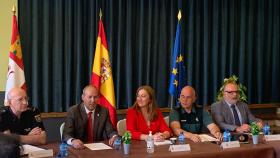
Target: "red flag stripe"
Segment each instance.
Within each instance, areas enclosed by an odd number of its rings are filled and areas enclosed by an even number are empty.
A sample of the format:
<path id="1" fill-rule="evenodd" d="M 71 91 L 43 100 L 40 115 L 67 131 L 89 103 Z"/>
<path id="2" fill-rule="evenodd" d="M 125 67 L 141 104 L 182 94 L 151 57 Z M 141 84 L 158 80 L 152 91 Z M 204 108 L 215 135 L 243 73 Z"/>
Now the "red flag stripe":
<path id="1" fill-rule="evenodd" d="M 10 52 L 9 55 L 10 58 L 13 59 L 16 64 L 23 70 L 24 70 L 23 60 L 18 58 L 17 56 Z"/>
<path id="2" fill-rule="evenodd" d="M 113 125 L 115 128 L 116 123 L 117 125 L 116 111 L 115 107 L 110 104 L 105 97 L 101 94 L 100 95 L 99 104 L 107 108 L 109 111 L 110 118 Z"/>
<path id="3" fill-rule="evenodd" d="M 99 31 L 98 35 L 101 39 L 101 43 L 108 51 L 108 48 L 106 38 L 104 28 L 103 23 L 100 19 L 99 24 Z"/>
<path id="4" fill-rule="evenodd" d="M 12 44 L 16 41 L 18 34 L 19 36 L 18 30 L 17 19 L 15 15 L 13 15 L 13 22 L 12 31 L 11 44 Z"/>
<path id="5" fill-rule="evenodd" d="M 97 89 L 101 88 L 100 87 L 100 76 L 99 76 L 93 72 L 92 71 L 91 84 L 95 86 L 96 86 Z"/>
<path id="6" fill-rule="evenodd" d="M 26 91 L 27 90 L 27 86 L 25 81 L 24 83 L 21 87 L 22 89 Z"/>

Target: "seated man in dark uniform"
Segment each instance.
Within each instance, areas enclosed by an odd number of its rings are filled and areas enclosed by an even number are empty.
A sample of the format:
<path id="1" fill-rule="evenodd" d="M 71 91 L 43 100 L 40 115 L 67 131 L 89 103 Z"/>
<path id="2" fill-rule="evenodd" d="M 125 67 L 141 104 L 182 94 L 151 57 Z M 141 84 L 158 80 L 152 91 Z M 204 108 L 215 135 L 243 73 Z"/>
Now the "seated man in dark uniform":
<path id="1" fill-rule="evenodd" d="M 26 93 L 23 89 L 19 88 L 14 88 L 9 91 L 8 96 L 8 100 L 9 106 L 1 107 L 0 110 L 0 132 L 2 132 L 5 134 L 15 134 L 19 135 L 19 136 L 21 143 L 28 144 L 38 145 L 47 143 L 46 142 L 46 134 L 41 118 L 40 113 L 36 108 L 30 107 L 28 105 L 28 99 Z"/>
<path id="2" fill-rule="evenodd" d="M 201 107 L 195 104 L 196 97 L 195 92 L 195 91 L 192 87 L 188 86 L 185 86 L 181 91 L 180 97 L 179 99 L 180 103 L 180 107 L 179 107 L 175 109 L 170 112 L 170 126 L 173 131 L 173 132 L 177 137 L 182 131 L 186 138 L 188 138 L 195 142 L 201 142 L 200 138 L 198 134 L 202 132 L 204 127 L 207 127 L 212 135 L 218 139 L 221 140 L 222 136 L 218 127 L 212 120 L 210 114 L 205 110 Z"/>

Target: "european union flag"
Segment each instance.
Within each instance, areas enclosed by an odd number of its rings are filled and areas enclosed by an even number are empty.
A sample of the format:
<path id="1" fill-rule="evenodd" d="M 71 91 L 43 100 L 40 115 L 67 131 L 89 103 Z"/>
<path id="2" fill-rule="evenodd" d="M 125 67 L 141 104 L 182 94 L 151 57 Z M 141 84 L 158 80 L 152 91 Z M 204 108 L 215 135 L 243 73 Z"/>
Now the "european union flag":
<path id="1" fill-rule="evenodd" d="M 178 100 L 181 90 L 186 84 L 186 77 L 185 72 L 184 59 L 181 50 L 181 26 L 180 21 L 181 17 L 181 13 L 179 10 L 178 16 L 178 20 L 176 34 L 174 46 L 173 50 L 172 61 L 172 69 L 170 74 L 170 78 L 169 93 L 174 97 L 176 101 L 176 105 L 178 105 Z"/>

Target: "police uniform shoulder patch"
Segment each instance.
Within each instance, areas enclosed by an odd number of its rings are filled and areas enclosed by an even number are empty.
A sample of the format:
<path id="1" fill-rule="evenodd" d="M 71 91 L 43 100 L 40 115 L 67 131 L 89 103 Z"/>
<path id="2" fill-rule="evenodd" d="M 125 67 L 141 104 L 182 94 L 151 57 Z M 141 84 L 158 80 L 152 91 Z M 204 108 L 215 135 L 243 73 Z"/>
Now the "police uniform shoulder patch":
<path id="1" fill-rule="evenodd" d="M 0 113 L 4 113 L 7 112 L 8 108 L 8 106 L 2 106 L 4 107 L 0 107 Z"/>
<path id="2" fill-rule="evenodd" d="M 42 122 L 41 117 L 41 115 L 35 115 L 34 117 L 37 122 Z"/>

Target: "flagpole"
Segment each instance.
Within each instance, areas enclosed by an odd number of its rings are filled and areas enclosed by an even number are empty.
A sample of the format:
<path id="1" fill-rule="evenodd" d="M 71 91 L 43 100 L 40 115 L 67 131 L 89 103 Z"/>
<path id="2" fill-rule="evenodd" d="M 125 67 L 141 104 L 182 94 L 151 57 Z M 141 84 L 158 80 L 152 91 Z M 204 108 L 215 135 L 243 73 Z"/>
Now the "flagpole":
<path id="1" fill-rule="evenodd" d="M 175 39 L 172 57 L 172 67 L 169 86 L 170 99 L 169 104 L 171 108 L 172 109 L 177 106 L 178 96 L 177 94 L 179 94 L 181 89 L 180 88 L 182 83 L 181 82 L 180 75 L 181 77 L 180 73 L 184 73 L 185 72 L 181 72 L 180 67 L 177 65 L 183 61 L 183 59 L 181 55 L 181 49 L 180 44 L 181 46 L 180 39 L 181 41 L 180 36 L 181 31 L 180 26 L 180 21 L 182 16 L 181 14 L 181 10 L 179 9 L 177 17 L 178 21 L 177 26 Z M 174 100 L 175 98 L 175 102 Z"/>
<path id="2" fill-rule="evenodd" d="M 24 69 L 23 57 L 20 42 L 20 37 L 18 29 L 17 19 L 16 12 L 16 5 L 13 5 L 12 10 L 12 24 L 11 41 L 11 45 L 9 51 L 9 59 L 8 66 L 7 79 L 5 93 L 5 99 L 4 104 L 7 105 L 8 105 L 8 94 L 11 89 L 15 87 L 21 87 L 25 92 L 27 88 L 25 80 Z"/>
<path id="3" fill-rule="evenodd" d="M 12 8 L 13 15 L 17 14 L 16 13 L 16 8 L 14 4 Z"/>
<path id="4" fill-rule="evenodd" d="M 171 107 L 169 108 L 173 109 L 174 105 L 174 97 L 172 95 L 170 98 L 170 103 Z"/>
<path id="5" fill-rule="evenodd" d="M 6 106 L 10 105 L 9 104 L 6 97 L 7 94 L 6 93 L 8 93 L 6 89 L 5 92 L 4 106 L 5 105 Z M 12 14 L 15 15 L 16 15 L 16 9 L 15 4 L 13 4 L 12 9 Z M 13 25 L 13 24 L 12 23 L 12 25 Z"/>
<path id="6" fill-rule="evenodd" d="M 100 7 L 100 10 L 99 15 L 101 21 L 102 18 L 102 11 Z"/>
<path id="7" fill-rule="evenodd" d="M 112 123 L 114 128 L 116 129 L 117 120 L 114 89 L 113 78 L 112 69 L 110 61 L 108 45 L 107 43 L 105 31 L 102 20 L 102 12 L 101 7 L 99 13 L 98 33 L 94 57 L 91 79 L 91 84 L 97 88 L 99 92 L 100 96 L 99 100 L 99 104 L 107 108 L 109 112 L 111 123 Z M 106 78 L 105 78 L 101 76 L 106 75 Z"/>

